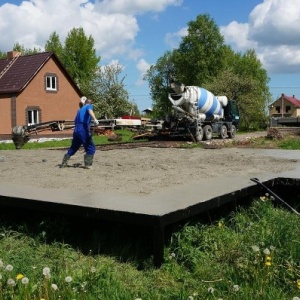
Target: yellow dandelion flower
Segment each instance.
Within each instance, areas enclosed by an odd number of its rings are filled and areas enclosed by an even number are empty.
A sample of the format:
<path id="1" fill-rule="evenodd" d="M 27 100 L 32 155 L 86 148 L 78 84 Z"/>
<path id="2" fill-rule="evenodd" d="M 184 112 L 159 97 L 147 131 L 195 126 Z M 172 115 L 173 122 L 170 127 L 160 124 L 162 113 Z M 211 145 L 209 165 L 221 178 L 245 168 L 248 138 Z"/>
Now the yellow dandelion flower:
<path id="1" fill-rule="evenodd" d="M 298 280 L 297 281 L 297 288 L 300 289 L 300 279 Z"/>
<path id="2" fill-rule="evenodd" d="M 271 266 L 271 262 L 270 261 L 266 261 L 265 264 L 267 267 Z"/>
<path id="3" fill-rule="evenodd" d="M 223 227 L 223 224 L 220 220 L 218 223 L 218 227 L 221 228 Z"/>
<path id="4" fill-rule="evenodd" d="M 266 261 L 270 261 L 269 262 L 272 260 L 271 256 L 266 256 Z"/>
<path id="5" fill-rule="evenodd" d="M 23 278 L 25 276 L 23 274 L 19 274 L 16 276 L 16 280 L 19 280 Z"/>

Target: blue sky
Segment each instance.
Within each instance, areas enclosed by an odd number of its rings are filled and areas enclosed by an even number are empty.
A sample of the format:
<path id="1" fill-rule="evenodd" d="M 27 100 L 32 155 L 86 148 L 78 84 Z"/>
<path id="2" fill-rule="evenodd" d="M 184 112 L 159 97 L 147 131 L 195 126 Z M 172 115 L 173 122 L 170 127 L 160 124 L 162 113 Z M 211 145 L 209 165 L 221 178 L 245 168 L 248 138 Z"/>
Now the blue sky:
<path id="1" fill-rule="evenodd" d="M 83 27 L 87 35 L 92 35 L 95 41 L 96 53 L 101 56 L 101 65 L 117 63 L 125 67 L 122 76 L 126 76 L 125 83 L 130 95 L 130 100 L 135 102 L 141 111 L 152 105 L 147 82 L 142 80 L 142 76 L 151 64 L 155 64 L 157 60 L 166 51 L 177 47 L 181 39 L 186 33 L 187 23 L 196 19 L 199 14 L 209 14 L 220 28 L 227 44 L 231 45 L 234 50 L 243 52 L 248 49 L 254 49 L 271 79 L 269 85 L 274 100 L 283 93 L 300 98 L 300 0 L 150 0 L 97 0 L 93 1 L 83 0 L 0 0 L 0 51 L 10 51 L 16 41 L 28 48 L 43 48 L 51 33 L 57 31 L 63 43 L 69 31 L 75 27 Z"/>

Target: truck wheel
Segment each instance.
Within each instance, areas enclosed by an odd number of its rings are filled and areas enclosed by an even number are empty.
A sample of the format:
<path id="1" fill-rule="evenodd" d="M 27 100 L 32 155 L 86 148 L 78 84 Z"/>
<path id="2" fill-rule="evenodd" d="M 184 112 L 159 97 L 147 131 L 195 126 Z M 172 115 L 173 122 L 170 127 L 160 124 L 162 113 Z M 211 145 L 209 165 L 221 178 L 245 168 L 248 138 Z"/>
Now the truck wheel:
<path id="1" fill-rule="evenodd" d="M 222 125 L 221 130 L 219 136 L 221 139 L 226 139 L 227 137 L 227 129 L 226 125 Z"/>
<path id="2" fill-rule="evenodd" d="M 202 141 L 203 137 L 203 129 L 200 125 L 196 133 L 195 138 L 197 142 L 198 142 Z"/>
<path id="3" fill-rule="evenodd" d="M 231 126 L 231 130 L 232 131 L 228 132 L 229 139 L 230 138 L 234 139 L 236 135 L 236 126 L 234 125 Z"/>
<path id="4" fill-rule="evenodd" d="M 212 138 L 212 127 L 209 125 L 205 125 L 203 129 L 204 139 L 207 140 L 211 140 Z"/>

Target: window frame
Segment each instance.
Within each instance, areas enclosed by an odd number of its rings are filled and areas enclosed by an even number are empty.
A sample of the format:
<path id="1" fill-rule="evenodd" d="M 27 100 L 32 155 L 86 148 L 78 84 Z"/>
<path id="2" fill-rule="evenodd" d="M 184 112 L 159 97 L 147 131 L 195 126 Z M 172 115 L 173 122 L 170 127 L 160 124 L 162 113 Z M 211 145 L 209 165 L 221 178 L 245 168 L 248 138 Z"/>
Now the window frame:
<path id="1" fill-rule="evenodd" d="M 39 107 L 27 107 L 26 110 L 26 120 L 27 126 L 36 125 L 34 124 L 39 124 L 41 121 L 41 111 Z M 34 121 L 30 123 L 29 121 Z M 31 116 L 28 115 L 31 114 Z"/>
<path id="2" fill-rule="evenodd" d="M 54 73 L 46 73 L 44 77 L 45 91 L 48 92 L 57 92 L 58 90 L 58 76 Z"/>

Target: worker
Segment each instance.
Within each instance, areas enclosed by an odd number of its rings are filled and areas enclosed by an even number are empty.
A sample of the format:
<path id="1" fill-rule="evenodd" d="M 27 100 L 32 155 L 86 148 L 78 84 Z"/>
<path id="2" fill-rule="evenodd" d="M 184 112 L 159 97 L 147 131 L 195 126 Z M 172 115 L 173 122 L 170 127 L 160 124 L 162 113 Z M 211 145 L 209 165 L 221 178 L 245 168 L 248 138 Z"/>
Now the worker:
<path id="1" fill-rule="evenodd" d="M 84 161 L 84 167 L 87 169 L 91 169 L 92 167 L 95 151 L 96 150 L 95 145 L 93 141 L 91 131 L 90 132 L 91 120 L 96 125 L 100 124 L 99 123 L 95 116 L 93 109 L 92 100 L 85 97 L 81 97 L 79 104 L 79 109 L 77 113 L 74 121 L 75 125 L 73 136 L 72 143 L 66 154 L 64 156 L 60 167 L 66 167 L 67 163 L 71 156 L 72 156 L 77 152 L 82 144 L 85 150 Z"/>

